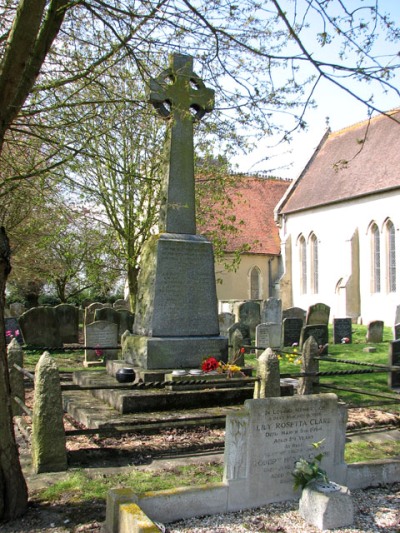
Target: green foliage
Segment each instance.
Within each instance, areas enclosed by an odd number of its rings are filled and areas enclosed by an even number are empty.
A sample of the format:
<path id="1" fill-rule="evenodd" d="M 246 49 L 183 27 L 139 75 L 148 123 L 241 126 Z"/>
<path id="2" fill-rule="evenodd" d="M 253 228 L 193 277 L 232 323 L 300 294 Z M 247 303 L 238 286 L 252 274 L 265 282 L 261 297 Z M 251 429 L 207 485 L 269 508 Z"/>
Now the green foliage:
<path id="1" fill-rule="evenodd" d="M 325 470 L 321 469 L 320 464 L 324 455 L 323 453 L 318 453 L 313 459 L 309 460 L 302 458 L 297 461 L 292 475 L 294 479 L 294 490 L 300 488 L 302 489 L 312 481 L 318 481 L 328 483 L 328 477 Z M 316 449 L 320 448 L 325 439 L 311 444 Z"/>

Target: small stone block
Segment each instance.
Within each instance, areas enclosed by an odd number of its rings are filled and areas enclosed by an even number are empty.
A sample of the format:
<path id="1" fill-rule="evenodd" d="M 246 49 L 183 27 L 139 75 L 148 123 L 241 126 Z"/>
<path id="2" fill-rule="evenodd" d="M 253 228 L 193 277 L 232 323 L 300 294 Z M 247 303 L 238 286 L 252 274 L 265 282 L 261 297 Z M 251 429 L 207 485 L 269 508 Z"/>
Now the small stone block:
<path id="1" fill-rule="evenodd" d="M 376 349 L 377 348 L 372 346 L 368 346 L 363 348 L 363 352 L 368 353 L 373 353 L 377 351 Z"/>
<path id="2" fill-rule="evenodd" d="M 334 483 L 323 484 L 311 483 L 303 489 L 299 504 L 299 512 L 306 522 L 322 530 L 344 527 L 352 525 L 354 521 L 354 508 L 350 492 L 348 488 Z"/>
<path id="3" fill-rule="evenodd" d="M 133 489 L 129 488 L 116 488 L 110 490 L 107 495 L 106 519 L 105 524 L 105 531 L 112 533 L 118 533 L 120 530 L 119 526 L 120 512 L 120 508 L 121 504 L 128 503 L 135 503 L 139 500 Z"/>
<path id="4" fill-rule="evenodd" d="M 128 503 L 120 506 L 120 512 L 119 533 L 159 533 L 161 530 L 157 526 L 142 510 L 136 503 Z"/>

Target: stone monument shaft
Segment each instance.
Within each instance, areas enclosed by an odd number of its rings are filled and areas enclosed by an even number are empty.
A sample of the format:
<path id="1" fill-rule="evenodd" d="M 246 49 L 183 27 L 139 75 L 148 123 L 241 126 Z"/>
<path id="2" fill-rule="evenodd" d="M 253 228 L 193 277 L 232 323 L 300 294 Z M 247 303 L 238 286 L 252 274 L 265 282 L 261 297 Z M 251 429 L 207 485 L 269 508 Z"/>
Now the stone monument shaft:
<path id="1" fill-rule="evenodd" d="M 150 80 L 150 101 L 161 115 L 170 120 L 169 131 L 170 142 L 169 151 L 169 167 L 168 176 L 165 184 L 164 197 L 161 213 L 160 228 L 167 233 L 196 234 L 193 132 L 193 123 L 203 117 L 206 112 L 210 112 L 214 105 L 214 90 L 205 87 L 204 83 L 193 71 L 193 57 L 174 53 L 170 58 L 170 67 L 165 70 L 156 78 Z"/>

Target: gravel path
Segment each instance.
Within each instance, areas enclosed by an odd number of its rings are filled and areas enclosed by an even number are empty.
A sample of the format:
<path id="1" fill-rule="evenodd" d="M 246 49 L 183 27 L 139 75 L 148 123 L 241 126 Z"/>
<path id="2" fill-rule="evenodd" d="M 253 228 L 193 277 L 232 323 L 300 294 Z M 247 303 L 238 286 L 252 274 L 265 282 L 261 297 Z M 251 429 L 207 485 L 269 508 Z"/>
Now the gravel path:
<path id="1" fill-rule="evenodd" d="M 318 528 L 308 525 L 297 512 L 298 502 L 287 502 L 265 506 L 256 510 L 217 515 L 181 521 L 168 525 L 164 531 L 171 533 L 248 533 L 265 532 L 269 533 L 276 532 L 295 533 L 299 532 L 314 533 L 321 532 Z M 354 526 L 332 530 L 338 533 L 371 533 L 375 532 L 400 533 L 400 482 L 390 486 L 352 491 L 355 514 Z"/>

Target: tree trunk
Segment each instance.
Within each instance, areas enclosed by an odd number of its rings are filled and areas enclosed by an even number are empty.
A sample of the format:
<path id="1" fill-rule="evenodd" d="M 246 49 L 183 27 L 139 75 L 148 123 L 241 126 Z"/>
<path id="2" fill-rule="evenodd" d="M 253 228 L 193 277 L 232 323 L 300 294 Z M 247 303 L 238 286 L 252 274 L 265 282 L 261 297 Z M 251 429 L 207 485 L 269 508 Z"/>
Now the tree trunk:
<path id="1" fill-rule="evenodd" d="M 128 280 L 129 296 L 130 308 L 132 313 L 136 312 L 135 311 L 135 305 L 138 286 L 138 282 L 139 268 L 130 265 L 128 261 L 128 270 L 127 274 Z"/>
<path id="2" fill-rule="evenodd" d="M 3 226 L 0 230 L 0 520 L 10 520 L 22 515 L 26 511 L 28 498 L 27 487 L 24 479 L 19 461 L 18 448 L 15 440 L 11 404 L 9 378 L 7 360 L 4 319 L 6 281 L 11 269 L 10 262 L 10 251 L 8 239 Z"/>

